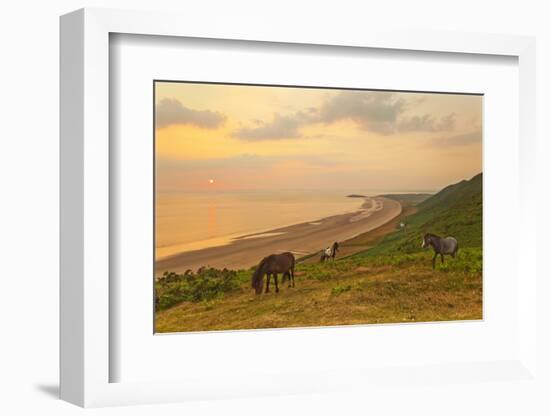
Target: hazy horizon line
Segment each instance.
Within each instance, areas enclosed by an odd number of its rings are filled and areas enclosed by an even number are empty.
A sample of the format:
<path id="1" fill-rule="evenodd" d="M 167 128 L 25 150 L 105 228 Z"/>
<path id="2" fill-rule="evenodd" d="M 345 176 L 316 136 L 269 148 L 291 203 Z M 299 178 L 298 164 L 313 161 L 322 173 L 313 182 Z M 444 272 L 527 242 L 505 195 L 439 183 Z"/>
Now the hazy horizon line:
<path id="1" fill-rule="evenodd" d="M 285 191 L 308 192 L 341 192 L 346 194 L 381 193 L 436 193 L 442 190 L 444 188 L 438 189 L 386 189 L 382 188 L 376 189 L 367 189 L 361 190 L 353 189 L 331 188 L 249 188 L 245 189 L 180 189 L 160 190 L 156 190 L 156 193 L 220 193 L 243 192 L 276 192 Z"/>

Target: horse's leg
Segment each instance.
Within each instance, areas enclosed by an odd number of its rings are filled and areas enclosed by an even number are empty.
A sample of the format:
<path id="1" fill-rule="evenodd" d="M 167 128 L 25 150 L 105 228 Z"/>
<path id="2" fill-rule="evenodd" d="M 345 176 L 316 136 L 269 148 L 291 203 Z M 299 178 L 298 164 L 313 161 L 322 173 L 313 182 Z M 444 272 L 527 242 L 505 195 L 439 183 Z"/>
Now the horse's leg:
<path id="1" fill-rule="evenodd" d="M 432 259 L 432 267 L 435 271 L 435 268 L 436 258 L 438 254 L 436 251 Z"/>
<path id="2" fill-rule="evenodd" d="M 292 287 L 295 287 L 295 283 L 294 270 L 294 265 L 291 269 L 292 283 Z"/>
<path id="3" fill-rule="evenodd" d="M 274 275 L 274 280 L 276 289 L 276 293 L 280 292 L 279 291 L 278 284 L 278 275 L 276 272 Z"/>
<path id="4" fill-rule="evenodd" d="M 440 253 L 441 259 L 442 264 L 444 264 L 444 257 L 443 253 Z"/>
<path id="5" fill-rule="evenodd" d="M 269 287 L 271 274 L 270 276 L 269 272 L 266 276 L 267 280 L 266 289 L 265 293 L 268 293 L 269 291 Z"/>

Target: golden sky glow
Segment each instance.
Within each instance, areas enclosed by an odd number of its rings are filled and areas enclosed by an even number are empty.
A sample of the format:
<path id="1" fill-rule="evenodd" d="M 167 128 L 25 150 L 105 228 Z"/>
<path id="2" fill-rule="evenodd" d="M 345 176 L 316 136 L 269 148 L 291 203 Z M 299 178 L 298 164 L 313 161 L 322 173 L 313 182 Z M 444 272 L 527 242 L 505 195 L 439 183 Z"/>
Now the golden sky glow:
<path id="1" fill-rule="evenodd" d="M 157 190 L 162 191 L 238 190 L 245 189 L 337 189 L 363 191 L 410 191 L 437 190 L 451 183 L 474 176 L 482 170 L 482 96 L 434 94 L 245 86 L 156 82 L 156 125 Z"/>

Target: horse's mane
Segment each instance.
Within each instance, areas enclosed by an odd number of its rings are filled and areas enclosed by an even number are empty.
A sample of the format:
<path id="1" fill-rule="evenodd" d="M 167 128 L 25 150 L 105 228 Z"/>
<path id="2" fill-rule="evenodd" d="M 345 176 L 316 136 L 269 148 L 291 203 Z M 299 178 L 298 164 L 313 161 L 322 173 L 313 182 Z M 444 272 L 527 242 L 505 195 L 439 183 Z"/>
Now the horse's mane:
<path id="1" fill-rule="evenodd" d="M 426 233 L 425 236 L 426 237 L 442 238 L 440 237 L 439 236 L 432 233 Z"/>
<path id="2" fill-rule="evenodd" d="M 264 282 L 263 275 L 263 269 L 269 257 L 270 256 L 266 257 L 261 260 L 253 274 L 251 283 L 253 288 L 256 289 L 256 292 L 259 293 L 262 291 Z"/>

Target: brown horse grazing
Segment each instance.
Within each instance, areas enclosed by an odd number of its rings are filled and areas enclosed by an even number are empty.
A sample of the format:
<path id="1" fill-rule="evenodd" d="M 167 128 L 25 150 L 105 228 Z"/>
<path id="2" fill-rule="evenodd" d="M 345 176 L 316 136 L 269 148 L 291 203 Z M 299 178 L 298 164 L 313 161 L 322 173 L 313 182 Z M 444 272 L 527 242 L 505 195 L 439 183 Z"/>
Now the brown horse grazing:
<path id="1" fill-rule="evenodd" d="M 270 279 L 273 275 L 276 289 L 276 292 L 279 292 L 278 283 L 278 272 L 289 276 L 289 287 L 295 287 L 294 273 L 295 261 L 294 255 L 290 252 L 286 252 L 281 254 L 273 254 L 262 259 L 252 277 L 252 286 L 255 290 L 256 294 L 260 294 L 263 290 L 264 278 L 263 280 L 264 275 L 267 275 L 267 281 L 265 293 L 269 292 Z"/>

